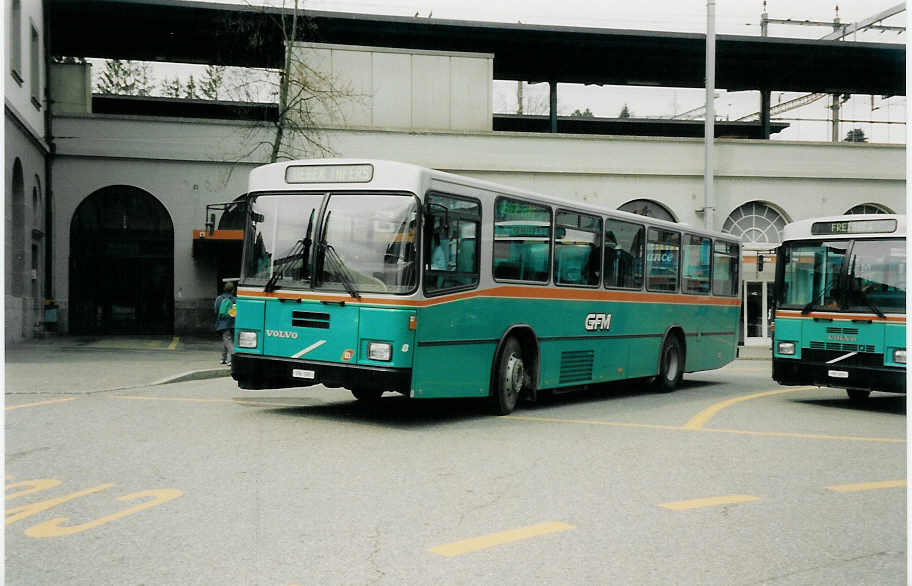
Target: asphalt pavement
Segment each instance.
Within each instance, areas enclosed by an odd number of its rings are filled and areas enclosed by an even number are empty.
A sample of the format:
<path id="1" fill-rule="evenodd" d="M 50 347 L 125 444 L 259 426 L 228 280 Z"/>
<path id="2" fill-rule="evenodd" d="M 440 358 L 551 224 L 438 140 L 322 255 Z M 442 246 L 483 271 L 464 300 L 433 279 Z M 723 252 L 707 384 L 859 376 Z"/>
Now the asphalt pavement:
<path id="1" fill-rule="evenodd" d="M 7 395 L 24 394 L 77 395 L 203 379 L 230 376 L 230 366 L 221 365 L 221 339 L 214 331 L 211 337 L 139 336 L 76 337 L 60 336 L 35 339 L 20 343 L 6 345 L 3 373 L 4 390 Z"/>

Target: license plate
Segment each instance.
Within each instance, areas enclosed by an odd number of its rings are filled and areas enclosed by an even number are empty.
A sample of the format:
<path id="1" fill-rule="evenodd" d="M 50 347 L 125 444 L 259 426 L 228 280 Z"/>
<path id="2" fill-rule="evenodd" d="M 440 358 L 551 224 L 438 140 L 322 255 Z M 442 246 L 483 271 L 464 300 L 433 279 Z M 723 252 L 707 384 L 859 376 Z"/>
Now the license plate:
<path id="1" fill-rule="evenodd" d="M 828 373 L 829 377 L 836 378 L 846 379 L 849 377 L 849 373 L 846 371 L 833 370 L 829 370 Z"/>
<path id="2" fill-rule="evenodd" d="M 311 370 L 297 369 L 292 369 L 292 376 L 295 378 L 307 379 L 311 380 L 315 379 L 315 371 Z"/>

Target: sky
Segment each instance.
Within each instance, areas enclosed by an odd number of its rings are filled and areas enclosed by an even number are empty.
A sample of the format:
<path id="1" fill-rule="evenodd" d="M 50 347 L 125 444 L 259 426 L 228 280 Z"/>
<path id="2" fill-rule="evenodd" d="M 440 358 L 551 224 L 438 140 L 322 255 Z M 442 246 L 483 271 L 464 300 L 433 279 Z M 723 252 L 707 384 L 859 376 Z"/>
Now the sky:
<path id="1" fill-rule="evenodd" d="M 487 21 L 600 28 L 705 33 L 707 25 L 707 0 L 653 0 L 646 2 L 607 0 L 500 0 L 302 0 L 299 5 L 308 10 L 428 17 L 439 19 Z M 561 84 L 558 89 L 560 115 L 588 108 L 598 117 L 616 117 L 626 104 L 635 117 L 667 117 L 703 105 L 705 90 L 688 88 L 599 87 Z M 855 96 L 842 106 L 841 118 L 853 121 L 841 123 L 840 134 L 843 138 L 849 129 L 860 128 L 872 142 L 905 143 L 906 97 Z M 842 23 L 857 22 L 899 4 L 899 0 L 768 0 L 765 4 L 769 19 L 832 21 L 837 12 Z M 759 36 L 761 14 L 765 8 L 763 0 L 715 0 L 715 25 L 717 34 Z M 773 140 L 830 140 L 828 98 L 814 104 L 784 113 L 781 117 L 816 119 L 820 122 L 785 121 L 791 125 L 789 129 L 774 136 Z M 720 92 L 715 105 L 717 116 L 733 120 L 759 110 L 758 92 Z M 769 36 L 803 38 L 819 38 L 831 31 L 822 27 L 770 24 Z M 516 112 L 516 82 L 494 82 L 494 112 Z M 906 43 L 906 33 L 868 31 L 850 36 L 847 41 Z M 524 88 L 524 95 L 530 103 L 525 110 L 546 108 L 548 92 L 546 83 Z M 797 93 L 772 92 L 772 105 L 802 95 Z M 905 27 L 906 13 L 901 13 L 880 24 Z M 283 5 L 283 0 L 247 1 L 251 4 Z M 224 3 L 240 3 L 236 0 L 208 0 Z M 295 0 L 284 0 L 284 6 L 292 6 Z"/>

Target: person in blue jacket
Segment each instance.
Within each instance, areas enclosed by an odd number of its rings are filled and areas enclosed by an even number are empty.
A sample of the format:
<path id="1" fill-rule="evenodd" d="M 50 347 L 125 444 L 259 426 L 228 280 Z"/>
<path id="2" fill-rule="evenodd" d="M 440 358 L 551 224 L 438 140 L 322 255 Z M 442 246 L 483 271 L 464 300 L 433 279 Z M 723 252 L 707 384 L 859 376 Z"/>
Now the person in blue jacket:
<path id="1" fill-rule="evenodd" d="M 224 292 L 216 298 L 214 306 L 216 314 L 216 331 L 221 333 L 222 339 L 222 353 L 221 364 L 230 364 L 231 355 L 233 350 L 235 315 L 236 311 L 235 306 L 236 299 L 234 293 L 234 283 L 230 281 L 225 283 L 224 288 Z"/>

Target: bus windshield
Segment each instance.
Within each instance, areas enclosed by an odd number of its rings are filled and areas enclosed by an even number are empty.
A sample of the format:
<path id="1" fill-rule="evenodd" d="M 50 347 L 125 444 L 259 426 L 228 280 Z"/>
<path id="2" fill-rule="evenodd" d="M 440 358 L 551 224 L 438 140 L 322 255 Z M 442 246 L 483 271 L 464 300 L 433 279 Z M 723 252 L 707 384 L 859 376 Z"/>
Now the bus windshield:
<path id="1" fill-rule="evenodd" d="M 417 287 L 417 234 L 418 202 L 414 196 L 385 194 L 331 194 L 324 217 L 322 239 L 317 249 L 318 288 L 330 290 L 343 290 L 353 294 L 367 292 L 410 293 Z"/>
<path id="2" fill-rule="evenodd" d="M 905 247 L 903 239 L 860 240 L 849 240 L 787 243 L 783 245 L 783 278 L 778 301 L 780 307 L 809 311 L 816 309 L 835 311 L 874 313 L 905 313 Z"/>
<path id="3" fill-rule="evenodd" d="M 344 291 L 406 293 L 413 291 L 417 285 L 416 254 L 416 229 L 418 206 L 415 196 L 364 194 L 331 194 L 323 218 L 322 238 L 317 242 L 317 227 L 323 194 L 265 195 L 253 197 L 250 203 L 251 225 L 247 235 L 243 278 L 245 282 L 264 283 L 268 291 L 277 288 L 311 288 L 315 263 L 317 271 L 316 286 L 322 289 Z"/>

